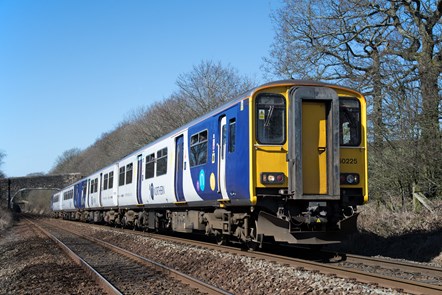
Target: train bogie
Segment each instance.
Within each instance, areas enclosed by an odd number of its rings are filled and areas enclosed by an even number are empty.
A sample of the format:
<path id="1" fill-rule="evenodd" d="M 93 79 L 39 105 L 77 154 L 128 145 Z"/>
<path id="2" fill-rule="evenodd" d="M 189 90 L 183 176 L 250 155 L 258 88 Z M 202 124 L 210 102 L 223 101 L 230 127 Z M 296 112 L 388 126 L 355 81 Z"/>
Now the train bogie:
<path id="1" fill-rule="evenodd" d="M 205 230 L 204 217 L 203 219 L 204 213 L 196 210 L 188 210 L 190 211 L 174 212 L 170 212 L 171 216 L 172 223 L 171 227 L 173 231 L 179 232 L 190 233 L 196 231 L 201 231 Z"/>

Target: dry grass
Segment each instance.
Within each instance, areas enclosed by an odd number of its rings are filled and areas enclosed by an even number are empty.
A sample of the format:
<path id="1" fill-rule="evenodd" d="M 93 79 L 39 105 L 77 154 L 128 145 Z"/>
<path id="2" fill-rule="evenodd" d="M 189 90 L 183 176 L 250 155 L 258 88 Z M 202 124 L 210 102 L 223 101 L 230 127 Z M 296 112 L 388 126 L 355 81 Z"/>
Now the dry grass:
<path id="1" fill-rule="evenodd" d="M 13 220 L 12 213 L 8 210 L 0 207 L 0 232 L 12 226 L 13 222 Z"/>
<path id="2" fill-rule="evenodd" d="M 397 211 L 387 208 L 387 206 L 378 203 L 372 202 L 363 207 L 359 219 L 358 226 L 362 232 L 368 232 L 384 238 L 418 232 L 430 232 L 440 230 L 442 226 L 442 201 L 434 208 L 434 214 L 422 207 L 418 212 L 415 212 L 410 208 L 405 211 L 398 209 Z M 407 207 L 412 207 L 409 203 Z"/>
<path id="3" fill-rule="evenodd" d="M 433 214 L 423 207 L 418 212 L 414 212 L 410 209 L 406 210 L 393 210 L 391 206 L 374 202 L 368 204 L 364 206 L 358 220 L 358 224 L 359 232 L 353 235 L 346 241 L 342 245 L 339 250 L 365 255 L 377 255 L 422 262 L 430 262 L 442 265 L 442 200 L 437 202 Z"/>

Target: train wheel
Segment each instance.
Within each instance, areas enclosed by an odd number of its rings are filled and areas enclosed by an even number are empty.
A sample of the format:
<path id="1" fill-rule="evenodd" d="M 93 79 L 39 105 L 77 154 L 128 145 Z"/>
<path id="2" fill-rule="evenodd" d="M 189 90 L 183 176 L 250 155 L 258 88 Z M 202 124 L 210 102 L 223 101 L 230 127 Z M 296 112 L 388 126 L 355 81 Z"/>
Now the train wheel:
<path id="1" fill-rule="evenodd" d="M 257 241 L 249 240 L 251 241 L 247 241 L 244 243 L 245 249 L 245 250 L 250 251 L 255 251 L 260 247 L 260 243 L 256 242 Z"/>
<path id="2" fill-rule="evenodd" d="M 222 234 L 218 232 L 216 232 L 215 236 L 215 240 L 218 245 L 226 245 L 227 243 L 227 237 Z"/>
<path id="3" fill-rule="evenodd" d="M 227 240 L 226 238 L 221 236 L 222 237 L 216 237 L 216 241 L 218 245 L 225 245 L 227 244 Z"/>

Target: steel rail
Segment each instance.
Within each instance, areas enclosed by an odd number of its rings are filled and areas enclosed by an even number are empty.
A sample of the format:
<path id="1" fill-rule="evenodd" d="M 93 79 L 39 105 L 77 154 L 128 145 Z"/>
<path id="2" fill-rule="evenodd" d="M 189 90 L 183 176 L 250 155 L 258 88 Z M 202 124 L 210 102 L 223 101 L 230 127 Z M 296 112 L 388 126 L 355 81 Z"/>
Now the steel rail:
<path id="1" fill-rule="evenodd" d="M 30 223 L 39 230 L 46 236 L 50 238 L 66 255 L 78 265 L 87 273 L 91 276 L 94 280 L 107 294 L 116 295 L 122 295 L 122 293 L 116 288 L 90 265 L 66 246 L 65 244 L 50 233 L 39 225 L 32 221 L 26 218 L 26 221 Z"/>
<path id="2" fill-rule="evenodd" d="M 367 257 L 358 255 L 350 254 L 345 254 L 348 262 L 355 263 L 362 263 L 366 265 L 375 266 L 379 266 L 391 269 L 399 268 L 401 270 L 413 272 L 419 271 L 420 273 L 432 276 L 441 277 L 442 279 L 442 268 L 440 267 L 425 265 L 414 263 L 392 260 L 383 258 L 371 257 Z"/>
<path id="3" fill-rule="evenodd" d="M 354 279 L 360 282 L 372 284 L 376 284 L 382 287 L 396 289 L 415 294 L 426 294 L 431 295 L 435 294 L 439 295 L 442 294 L 442 287 L 440 286 L 387 276 L 366 272 L 345 267 L 332 265 L 324 263 L 289 257 L 273 254 L 261 252 L 252 252 L 241 250 L 235 247 L 214 244 L 182 238 L 172 237 L 150 233 L 146 234 L 136 232 L 137 235 L 152 237 L 173 242 L 179 242 L 207 248 L 244 256 L 252 258 L 257 258 L 285 265 L 289 265 L 311 271 L 318 271 L 324 274 L 349 279 Z"/>
<path id="4" fill-rule="evenodd" d="M 435 294 L 442 294 L 442 286 L 440 286 L 392 277 L 362 271 L 344 267 L 317 262 L 310 261 L 294 258 L 282 257 L 278 255 L 264 253 L 261 257 L 267 257 L 268 259 L 272 259 L 276 262 L 285 264 L 289 263 L 310 270 L 318 270 L 322 273 L 350 279 L 355 279 L 358 281 L 366 283 L 375 283 L 380 286 L 395 289 L 400 289 L 406 292 L 417 294 L 426 294 L 430 295 Z"/>
<path id="5" fill-rule="evenodd" d="M 372 284 L 376 284 L 382 287 L 395 289 L 415 294 L 426 294 L 431 295 L 435 294 L 439 295 L 442 294 L 442 287 L 425 283 L 371 273 L 340 266 L 332 265 L 325 263 L 317 262 L 296 258 L 289 257 L 268 253 L 242 250 L 235 247 L 213 244 L 206 242 L 191 240 L 185 238 L 173 237 L 151 233 L 137 232 L 130 231 L 133 234 L 178 243 L 188 244 L 238 255 L 254 258 L 262 259 L 284 265 L 289 265 L 311 271 L 318 271 L 324 274 L 354 280 L 365 283 Z M 113 229 L 111 230 L 124 231 L 123 229 Z"/>
<path id="6" fill-rule="evenodd" d="M 101 240 L 97 239 L 93 237 L 82 235 L 72 231 L 65 228 L 61 228 L 65 231 L 100 245 L 108 249 L 131 259 L 142 265 L 146 266 L 151 267 L 168 275 L 191 287 L 196 289 L 203 293 L 210 295 L 231 295 L 231 293 L 216 287 L 208 284 L 202 281 L 183 273 L 168 267 L 162 264 L 136 254 L 117 246 Z M 50 226 L 60 227 L 51 224 Z"/>

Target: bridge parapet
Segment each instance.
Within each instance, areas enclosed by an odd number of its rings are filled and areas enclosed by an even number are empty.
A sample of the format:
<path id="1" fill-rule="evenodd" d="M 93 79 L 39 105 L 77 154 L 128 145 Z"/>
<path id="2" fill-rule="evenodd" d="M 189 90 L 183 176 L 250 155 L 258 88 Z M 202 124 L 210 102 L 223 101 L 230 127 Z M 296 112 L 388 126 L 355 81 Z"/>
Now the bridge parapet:
<path id="1" fill-rule="evenodd" d="M 23 189 L 41 188 L 52 189 L 60 189 L 69 185 L 81 179 L 82 177 L 80 173 L 68 173 L 70 174 L 49 175 L 45 175 L 22 177 L 16 177 L 6 178 L 0 179 L 0 206 L 4 208 L 8 207 L 9 202 L 11 197 L 13 196 L 19 191 Z"/>

